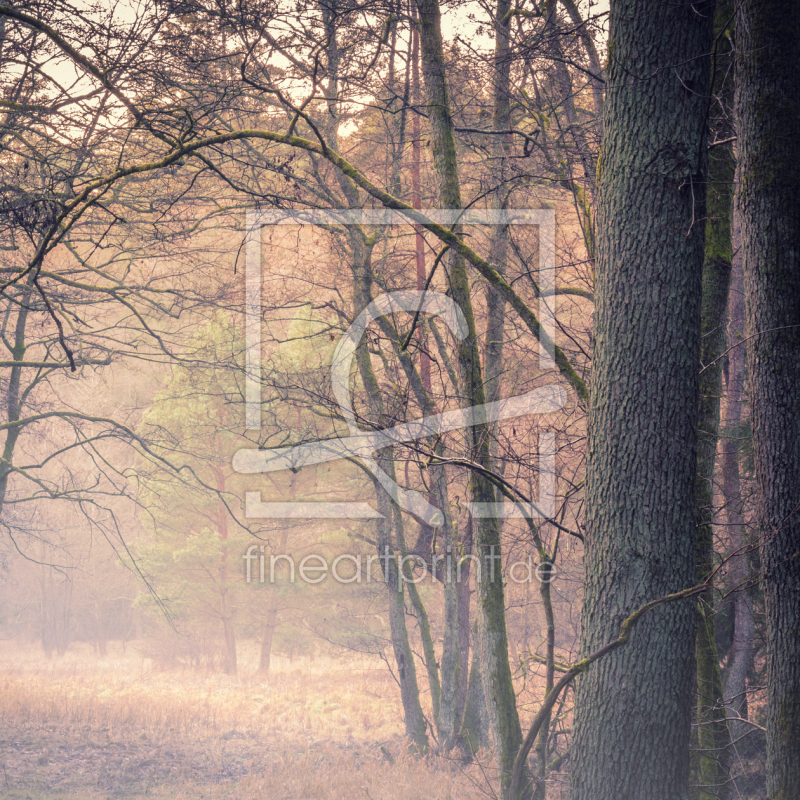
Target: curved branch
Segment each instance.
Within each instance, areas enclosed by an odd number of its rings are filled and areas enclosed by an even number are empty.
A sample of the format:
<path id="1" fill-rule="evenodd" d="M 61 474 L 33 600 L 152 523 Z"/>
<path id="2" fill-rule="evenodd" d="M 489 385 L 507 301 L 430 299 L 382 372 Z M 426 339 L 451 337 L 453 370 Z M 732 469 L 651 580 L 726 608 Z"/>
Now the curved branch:
<path id="1" fill-rule="evenodd" d="M 516 800 L 520 797 L 522 776 L 528 755 L 542 725 L 564 689 L 579 675 L 586 671 L 591 664 L 628 643 L 633 629 L 642 617 L 655 608 L 664 604 L 689 598 L 702 593 L 711 587 L 707 583 L 703 583 L 649 602 L 640 608 L 623 621 L 618 638 L 571 666 L 549 693 L 533 721 L 514 762 L 512 773 L 510 796 L 511 800 Z"/>

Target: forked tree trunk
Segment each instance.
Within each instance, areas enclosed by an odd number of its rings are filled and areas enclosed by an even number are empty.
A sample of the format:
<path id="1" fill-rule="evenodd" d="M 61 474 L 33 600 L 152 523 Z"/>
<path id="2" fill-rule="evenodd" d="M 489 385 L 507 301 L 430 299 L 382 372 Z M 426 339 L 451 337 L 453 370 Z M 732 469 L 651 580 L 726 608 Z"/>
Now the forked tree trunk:
<path id="1" fill-rule="evenodd" d="M 626 616 L 648 601 L 692 586 L 696 573 L 694 484 L 696 457 L 701 276 L 703 261 L 706 121 L 713 4 L 707 2 L 667 4 L 640 0 L 619 0 L 611 5 L 608 77 L 599 186 L 596 301 L 586 487 L 586 544 L 580 648 L 587 655 L 613 640 Z M 656 609 L 633 634 L 629 645 L 593 665 L 577 682 L 571 758 L 571 800 L 682 800 L 688 796 L 689 742 L 694 679 L 695 603 L 683 601 Z"/>
<path id="2" fill-rule="evenodd" d="M 800 7 L 772 0 L 743 0 L 737 7 L 737 144 L 740 161 L 740 202 L 748 348 L 747 352 L 756 476 L 759 491 L 763 581 L 765 595 L 767 662 L 767 796 L 772 800 L 796 800 L 800 795 L 800 70 Z"/>
<path id="3" fill-rule="evenodd" d="M 405 621 L 404 582 L 394 555 L 396 548 L 404 555 L 406 549 L 404 541 L 394 542 L 392 538 L 393 526 L 399 539 L 403 540 L 401 513 L 393 507 L 388 495 L 375 477 L 374 480 L 378 510 L 381 516 L 376 525 L 378 555 L 382 567 L 389 604 L 390 637 L 397 670 L 397 678 L 400 688 L 406 734 L 413 748 L 420 754 L 428 750 L 428 741 L 425 719 L 421 708 L 416 670 Z M 372 420 L 386 425 L 381 389 L 373 368 L 366 342 L 362 339 L 356 351 L 356 360 L 360 377 L 363 383 L 366 405 Z M 370 304 L 369 251 L 358 232 L 349 237 L 353 261 L 354 287 L 354 301 L 357 311 L 365 308 Z M 376 452 L 375 461 L 393 482 L 396 478 L 394 462 L 391 447 Z M 416 591 L 416 587 L 409 582 L 409 591 Z"/>

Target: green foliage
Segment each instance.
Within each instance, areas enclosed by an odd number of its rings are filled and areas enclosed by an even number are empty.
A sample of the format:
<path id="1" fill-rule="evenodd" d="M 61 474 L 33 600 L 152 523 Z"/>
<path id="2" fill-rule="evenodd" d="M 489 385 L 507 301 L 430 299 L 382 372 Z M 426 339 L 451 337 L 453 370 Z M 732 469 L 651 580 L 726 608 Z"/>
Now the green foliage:
<path id="1" fill-rule="evenodd" d="M 243 438 L 242 362 L 243 346 L 237 329 L 220 313 L 197 329 L 181 362 L 176 365 L 155 398 L 140 427 L 156 454 L 174 467 L 141 469 L 139 499 L 146 509 L 141 519 L 150 536 L 136 545 L 135 554 L 158 596 L 143 591 L 137 603 L 151 610 L 151 635 L 192 660 L 199 647 L 204 663 L 219 645 L 224 620 L 239 634 L 258 638 L 271 604 L 279 610 L 273 650 L 290 656 L 312 653 L 320 639 L 361 650 L 374 649 L 375 635 L 384 626 L 379 616 L 365 619 L 358 606 L 368 601 L 376 584 L 341 584 L 329 577 L 315 585 L 300 580 L 296 572 L 304 556 L 314 552 L 330 563 L 343 552 L 361 556 L 363 564 L 373 548 L 350 534 L 368 534 L 367 523 L 272 522 L 257 540 L 241 526 L 241 504 L 247 491 L 260 490 L 262 502 L 329 499 L 344 500 L 358 497 L 373 489 L 361 469 L 342 461 L 261 476 L 241 476 L 231 470 L 231 455 L 240 447 L 253 445 Z M 288 327 L 286 339 L 266 360 L 262 412 L 266 444 L 284 446 L 338 435 L 329 397 L 330 366 L 338 338 L 335 327 L 309 305 L 301 307 Z M 291 555 L 295 564 L 295 581 L 280 561 L 270 582 L 270 555 Z M 178 648 L 157 605 L 165 607 L 176 629 L 184 636 Z M 253 551 L 248 584 L 243 556 L 254 543 L 260 547 Z M 265 582 L 260 581 L 262 553 L 265 560 Z M 349 576 L 352 567 L 342 564 L 341 574 Z"/>
<path id="2" fill-rule="evenodd" d="M 150 440 L 152 451 L 162 462 L 140 471 L 139 499 L 145 510 L 140 517 L 149 537 L 135 545 L 134 554 L 156 593 L 142 592 L 138 602 L 153 611 L 162 603 L 178 630 L 194 638 L 205 637 L 209 625 L 216 627 L 233 616 L 243 600 L 243 587 L 241 554 L 252 539 L 235 518 L 243 492 L 242 479 L 231 471 L 230 456 L 241 443 L 239 431 L 242 425 L 240 338 L 234 326 L 221 313 L 198 327 L 186 350 L 145 415 L 139 431 Z M 156 614 L 155 628 L 163 627 L 163 620 Z"/>

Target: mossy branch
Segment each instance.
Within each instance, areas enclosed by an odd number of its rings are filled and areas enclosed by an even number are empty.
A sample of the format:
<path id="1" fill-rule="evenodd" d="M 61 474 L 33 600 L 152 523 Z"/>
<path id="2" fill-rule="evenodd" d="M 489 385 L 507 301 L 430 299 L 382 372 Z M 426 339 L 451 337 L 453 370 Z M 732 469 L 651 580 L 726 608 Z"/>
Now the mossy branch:
<path id="1" fill-rule="evenodd" d="M 350 163 L 334 151 L 301 137 L 262 130 L 241 130 L 178 144 L 165 157 L 146 163 L 123 167 L 93 181 L 67 205 L 59 216 L 59 224 L 69 215 L 79 216 L 93 201 L 92 194 L 104 192 L 110 186 L 123 178 L 169 167 L 184 158 L 208 148 L 240 140 L 253 139 L 282 144 L 321 156 L 333 164 L 360 188 L 382 203 L 384 207 L 403 212 L 410 220 L 423 226 L 467 261 L 501 294 L 517 313 L 537 340 L 553 350 L 556 366 L 574 389 L 583 405 L 588 405 L 588 388 L 567 357 L 543 329 L 537 317 L 501 274 L 473 250 L 456 234 L 447 227 L 430 221 L 424 214 L 375 185 Z M 70 227 L 71 223 L 64 226 L 58 237 L 45 237 L 29 267 L 17 279 L 39 263 L 46 247 L 52 247 Z"/>

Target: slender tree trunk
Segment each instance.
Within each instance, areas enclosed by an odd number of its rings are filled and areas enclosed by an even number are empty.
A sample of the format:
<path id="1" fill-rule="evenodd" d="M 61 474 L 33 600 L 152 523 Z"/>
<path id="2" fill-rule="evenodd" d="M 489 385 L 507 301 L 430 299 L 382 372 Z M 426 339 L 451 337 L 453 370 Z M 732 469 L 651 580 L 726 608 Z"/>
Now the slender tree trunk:
<path id="1" fill-rule="evenodd" d="M 510 82 L 511 58 L 509 36 L 509 14 L 511 6 L 510 0 L 498 0 L 495 11 L 495 43 L 493 61 L 493 129 L 506 130 L 510 128 Z M 484 373 L 486 384 L 485 392 L 488 401 L 498 400 L 504 366 L 503 355 L 506 301 L 502 294 L 491 286 L 487 286 L 487 321 L 484 348 Z M 491 177 L 497 187 L 489 199 L 490 207 L 500 209 L 506 208 L 509 191 L 505 185 L 507 165 L 506 160 L 510 153 L 510 143 L 507 136 L 493 136 L 492 141 L 492 154 L 497 166 Z M 504 278 L 508 246 L 508 226 L 501 225 L 494 228 L 491 243 L 491 263 Z M 494 436 L 492 450 L 496 451 Z"/>
<path id="2" fill-rule="evenodd" d="M 574 0 L 561 0 L 561 4 L 567 12 L 574 30 L 579 37 L 588 58 L 591 72 L 591 82 L 596 120 L 594 126 L 597 138 L 602 140 L 602 120 L 604 96 L 604 71 L 594 41 L 586 23 L 581 14 Z"/>
<path id="3" fill-rule="evenodd" d="M 766 615 L 767 676 L 767 796 L 772 800 L 796 800 L 800 795 L 800 70 L 800 7 L 772 0 L 743 0 L 737 7 L 737 145 L 740 162 L 740 198 L 747 335 L 747 349 L 756 479 L 759 490 L 763 580 Z"/>
<path id="4" fill-rule="evenodd" d="M 278 591 L 272 583 L 268 590 L 268 605 L 262 632 L 259 662 L 257 674 L 262 677 L 266 677 L 269 673 L 273 640 L 277 625 L 278 605 Z M 289 527 L 288 523 L 282 528 L 278 554 L 285 554 L 288 541 Z M 294 487 L 296 476 L 293 472 L 291 480 L 290 497 L 295 498 Z"/>
<path id="5" fill-rule="evenodd" d="M 400 687 L 406 734 L 416 751 L 422 753 L 428 749 L 425 719 L 421 708 L 414 656 L 410 646 L 405 620 L 404 583 L 395 556 L 395 544 L 392 540 L 393 526 L 401 539 L 397 547 L 404 556 L 406 549 L 402 536 L 402 522 L 388 495 L 377 480 L 373 479 L 380 518 L 377 523 L 377 549 L 385 580 L 389 603 L 390 634 Z M 371 363 L 369 351 L 363 338 L 356 351 L 356 362 L 364 386 L 366 403 L 372 420 L 385 423 L 381 389 Z M 354 284 L 354 301 L 358 312 L 370 304 L 369 252 L 359 234 L 355 232 L 349 237 L 353 260 Z M 376 463 L 392 481 L 396 479 L 392 449 L 387 448 L 376 453 Z M 409 589 L 417 589 L 409 583 Z"/>
<path id="6" fill-rule="evenodd" d="M 714 477 L 720 422 L 720 400 L 722 393 L 723 356 L 727 343 L 725 324 L 731 277 L 732 246 L 731 241 L 733 186 L 735 168 L 732 145 L 728 143 L 711 149 L 709 160 L 705 249 L 702 284 L 700 371 L 697 472 L 695 482 L 695 498 L 697 518 L 697 581 L 704 581 L 712 575 L 715 565 L 714 536 Z M 715 596 L 707 592 L 698 602 L 696 649 L 697 702 L 693 742 L 691 780 L 694 799 L 705 800 L 727 796 L 729 741 L 715 633 Z M 728 41 L 723 34 L 733 15 L 732 3 L 722 0 L 716 7 L 715 38 L 718 42 L 716 78 L 712 93 L 715 98 L 732 96 L 726 65 L 730 60 L 728 53 L 719 50 Z M 710 114 L 714 136 L 727 140 L 732 132 L 725 123 L 729 116 L 726 108 L 721 108 L 715 103 Z"/>
<path id="7" fill-rule="evenodd" d="M 395 557 L 395 544 L 392 540 L 393 526 L 402 538 L 402 522 L 399 511 L 393 506 L 388 495 L 377 480 L 373 479 L 379 513 L 383 516 L 377 523 L 377 550 L 384 576 L 389 603 L 390 636 L 396 665 L 403 709 L 406 734 L 414 749 L 420 753 L 427 751 L 428 745 L 425 719 L 421 708 L 414 656 L 410 646 L 405 618 L 404 581 Z M 360 375 L 364 385 L 368 409 L 373 419 L 383 421 L 383 408 L 380 388 L 370 361 L 370 356 L 363 339 L 355 353 Z M 358 275 L 364 272 L 364 254 L 360 252 L 361 244 L 356 237 L 351 237 L 355 258 L 361 258 L 361 268 L 356 270 L 357 280 L 356 303 L 361 307 L 368 305 L 368 299 L 360 293 L 364 284 L 358 282 Z M 393 482 L 396 478 L 391 447 L 376 453 L 376 462 Z M 397 547 L 404 556 L 406 548 L 402 540 Z M 415 586 L 409 583 L 409 590 L 416 590 Z"/>
<path id="8" fill-rule="evenodd" d="M 461 736 L 461 743 L 468 753 L 476 753 L 480 750 L 489 746 L 488 731 L 489 724 L 487 712 L 486 694 L 483 683 L 477 641 L 477 620 L 472 632 L 475 641 L 469 673 Z"/>
<path id="9" fill-rule="evenodd" d="M 422 188 L 421 179 L 422 163 L 421 120 L 420 116 L 421 94 L 419 64 L 419 32 L 415 25 L 411 32 L 412 42 L 412 59 L 411 66 L 413 103 L 415 107 L 412 120 L 412 163 L 411 167 L 412 187 L 412 207 L 422 209 Z M 414 224 L 415 238 L 415 263 L 417 286 L 418 291 L 424 289 L 427 277 L 425 253 L 425 242 L 421 226 Z M 429 393 L 431 389 L 430 359 L 427 353 L 424 332 L 424 325 L 420 325 L 418 332 L 421 350 L 420 357 L 420 373 L 423 384 Z"/>
<path id="10" fill-rule="evenodd" d="M 747 719 L 746 679 L 753 659 L 755 627 L 752 601 L 747 584 L 750 574 L 739 465 L 739 433 L 743 416 L 746 345 L 744 339 L 744 290 L 738 205 L 738 200 L 734 210 L 733 233 L 733 261 L 729 310 L 726 409 L 726 423 L 727 437 L 723 439 L 721 456 L 723 493 L 730 549 L 734 555 L 730 563 L 730 583 L 734 587 L 733 604 L 734 630 L 724 690 L 732 742 L 736 752 L 741 752 L 746 743 L 742 738 L 755 728 L 739 720 Z"/>
<path id="11" fill-rule="evenodd" d="M 21 289 L 20 294 L 17 298 L 20 302 L 14 329 L 14 339 L 10 354 L 13 360 L 18 362 L 23 360 L 26 348 L 25 337 L 27 320 L 30 308 L 29 302 L 30 290 L 28 281 Z M 0 514 L 3 509 L 8 487 L 12 461 L 17 442 L 22 431 L 22 427 L 16 426 L 7 429 L 2 455 L 2 463 L 0 467 Z M 5 400 L 7 419 L 7 423 L 14 423 L 20 419 L 21 407 L 21 379 L 23 367 L 15 365 L 10 368 Z M 8 291 L 13 291 L 10 287 Z"/>
<path id="12" fill-rule="evenodd" d="M 575 105 L 575 93 L 562 46 L 562 35 L 559 30 L 557 15 L 558 0 L 546 0 L 545 11 L 553 57 L 553 65 L 561 94 L 561 103 L 570 136 L 574 143 L 583 173 L 582 177 L 583 189 L 577 192 L 579 184 L 573 174 L 569 175 L 573 190 L 577 194 L 576 199 L 581 210 L 591 207 L 594 203 L 596 187 L 596 167 L 593 153 L 584 128 L 578 120 Z M 585 239 L 590 243 L 590 231 L 585 231 Z M 589 252 L 593 249 L 589 243 Z M 574 172 L 569 166 L 569 173 Z M 583 224 L 588 224 L 587 218 Z"/>
<path id="13" fill-rule="evenodd" d="M 378 509 L 384 518 L 377 521 L 377 533 L 378 553 L 383 568 L 389 602 L 390 634 L 400 687 L 406 734 L 416 751 L 423 754 L 428 748 L 425 719 L 421 709 L 414 657 L 409 643 L 405 619 L 404 590 L 403 580 L 394 555 L 394 548 L 391 538 L 393 510 L 389 497 L 378 482 L 374 479 Z M 395 479 L 393 459 L 389 453 L 382 451 L 376 455 L 376 461 L 391 479 Z"/>
<path id="14" fill-rule="evenodd" d="M 439 676 L 431 675 L 429 681 L 433 696 L 435 688 L 439 690 L 436 717 L 439 741 L 446 752 L 453 746 L 460 722 L 457 704 L 461 666 L 459 650 L 459 609 L 456 584 L 453 575 L 446 574 L 443 579 L 444 603 L 444 640 Z M 452 562 L 452 554 L 456 552 L 455 529 L 449 510 L 446 468 L 440 465 L 431 472 L 436 498 L 445 518 L 442 537 L 447 564 Z M 422 186 L 421 181 L 422 151 L 420 114 L 414 112 L 412 124 L 412 204 L 414 208 L 422 208 Z M 426 398 L 422 409 L 425 414 L 435 413 L 430 397 L 431 391 L 431 370 L 426 338 L 426 326 L 423 321 L 417 330 L 420 348 L 419 363 L 419 374 Z M 421 102 L 419 36 L 418 25 L 412 28 L 412 62 L 411 66 L 413 103 L 418 110 Z M 421 226 L 415 224 L 415 265 L 417 290 L 423 290 L 427 280 L 425 242 Z M 417 546 L 429 554 L 433 538 L 433 529 L 423 524 Z M 435 658 L 428 671 L 436 670 Z"/>
<path id="15" fill-rule="evenodd" d="M 228 571 L 228 531 L 227 510 L 221 502 L 217 508 L 220 549 L 219 575 L 220 581 L 220 612 L 223 629 L 225 649 L 225 663 L 224 670 L 226 674 L 236 675 L 238 671 L 235 634 L 233 622 L 233 609 L 230 609 Z M 222 493 L 225 489 L 225 477 L 222 468 L 217 466 L 213 468 L 218 491 Z"/>
<path id="16" fill-rule="evenodd" d="M 400 689 L 406 734 L 413 748 L 420 753 L 427 751 L 428 743 L 425 719 L 421 708 L 415 664 L 406 629 L 403 580 L 395 556 L 395 544 L 392 539 L 393 526 L 402 537 L 401 523 L 389 498 L 377 479 L 373 479 L 379 513 L 383 516 L 377 523 L 377 548 L 389 599 L 390 635 Z M 328 82 L 325 90 L 330 120 L 326 131 L 329 144 L 334 150 L 338 149 L 338 74 L 339 54 L 334 7 L 322 3 L 322 13 L 328 45 Z M 349 238 L 352 260 L 354 304 L 356 313 L 367 307 L 372 299 L 370 292 L 371 278 L 369 261 L 371 248 L 366 246 L 360 231 L 352 230 Z M 376 421 L 385 422 L 381 390 L 373 369 L 366 343 L 362 341 L 356 351 L 357 367 L 364 386 L 366 403 L 371 418 Z M 339 186 L 350 208 L 359 208 L 358 190 L 347 176 L 338 173 Z M 392 450 L 390 448 L 377 452 L 374 460 L 392 481 L 396 478 Z"/>
<path id="17" fill-rule="evenodd" d="M 447 471 L 445 465 L 432 465 L 428 468 L 431 484 L 429 502 L 441 510 L 442 520 L 438 557 L 444 557 L 445 570 L 431 562 L 431 572 L 442 582 L 444 595 L 444 630 L 441 665 L 437 660 L 427 613 L 415 583 L 409 581 L 407 589 L 418 621 L 423 647 L 423 656 L 429 683 L 436 727 L 440 746 L 447 752 L 455 743 L 460 724 L 459 689 L 461 685 L 462 663 L 461 657 L 459 588 L 451 569 L 458 554 L 456 528 L 450 512 Z M 431 394 L 431 373 L 425 322 L 420 321 L 417 333 L 420 349 L 418 370 L 406 350 L 395 349 L 424 417 L 438 413 Z M 419 117 L 416 113 L 412 123 L 412 206 L 421 209 L 421 129 Z M 407 93 L 413 96 L 414 105 L 419 106 L 419 36 L 415 29 L 412 34 L 408 75 Z M 426 285 L 425 244 L 421 227 L 415 225 L 415 266 L 417 289 L 422 290 Z M 420 532 L 413 551 L 415 555 L 429 562 L 433 556 L 434 528 L 420 522 Z M 395 518 L 397 542 L 403 556 L 408 555 L 401 517 L 398 513 Z M 399 344 L 398 333 L 384 317 L 377 322 L 391 339 Z M 368 270 L 363 274 L 362 302 L 367 303 L 370 296 L 371 276 Z M 442 442 L 429 442 L 439 457 L 444 455 Z M 408 461 L 405 474 L 408 481 Z"/>
<path id="18" fill-rule="evenodd" d="M 554 687 L 555 627 L 554 616 L 551 593 L 552 560 L 540 553 L 540 594 L 542 601 L 546 624 L 546 653 L 544 698 L 546 698 Z M 548 746 L 552 713 L 548 712 L 545 717 L 535 747 L 537 784 L 533 796 L 534 800 L 546 800 L 546 785 Z"/>
<path id="19" fill-rule="evenodd" d="M 406 586 L 417 619 L 423 651 L 423 659 L 428 678 L 435 726 L 440 743 L 444 744 L 448 738 L 447 732 L 443 731 L 441 718 L 443 701 L 442 693 L 445 680 L 445 666 L 445 658 L 443 654 L 441 667 L 442 679 L 440 683 L 440 673 L 428 615 L 419 593 L 408 562 L 403 561 L 404 569 L 402 575 L 407 579 Z M 394 529 L 397 548 L 403 560 L 408 553 L 404 532 L 404 524 L 402 513 L 397 507 L 393 507 Z M 453 613 L 445 606 L 445 631 L 447 624 L 448 616 Z"/>
<path id="20" fill-rule="evenodd" d="M 706 119 L 713 4 L 666 4 L 637 0 L 619 0 L 611 5 L 608 76 L 599 193 L 596 301 L 586 487 L 586 544 L 580 648 L 586 655 L 613 641 L 625 617 L 648 601 L 692 586 L 696 575 L 694 485 L 699 394 L 698 373 L 706 147 Z M 572 800 L 684 800 L 688 795 L 690 725 L 694 680 L 695 604 L 682 602 L 657 608 L 632 635 L 630 643 L 590 667 L 577 683 L 571 762 Z"/>
<path id="21" fill-rule="evenodd" d="M 477 548 L 480 554 L 481 568 L 478 584 L 480 601 L 478 648 L 490 723 L 497 752 L 503 793 L 507 793 L 514 759 L 522 741 L 522 737 L 508 655 L 499 529 L 493 519 L 479 519 L 477 527 Z M 440 205 L 444 208 L 462 208 L 454 130 L 443 53 L 440 10 L 437 0 L 417 0 L 421 52 L 428 103 L 433 157 L 439 180 Z M 485 398 L 477 335 L 466 268 L 462 258 L 452 258 L 449 262 L 451 295 L 463 312 L 468 328 L 468 335 L 459 345 L 459 389 L 466 405 L 481 405 Z M 492 469 L 486 425 L 470 429 L 471 457 L 485 468 Z M 472 500 L 490 504 L 497 498 L 493 486 L 480 472 L 471 476 Z"/>
<path id="22" fill-rule="evenodd" d="M 457 704 L 461 670 L 459 631 L 459 611 L 456 563 L 458 555 L 455 526 L 451 517 L 449 508 L 442 503 L 442 509 L 445 513 L 445 520 L 442 535 L 444 546 L 445 568 L 443 572 L 444 612 L 444 625 L 441 667 L 441 708 L 439 724 L 440 742 L 444 750 L 448 751 L 454 746 L 460 727 Z M 441 466 L 434 474 L 434 478 L 439 484 L 436 495 L 446 501 L 447 496 L 446 475 L 445 467 Z"/>
<path id="23" fill-rule="evenodd" d="M 459 661 L 461 665 L 456 706 L 456 717 L 463 731 L 464 721 L 470 678 L 470 671 L 471 627 L 470 619 L 471 597 L 471 590 L 470 586 L 472 543 L 473 539 L 472 530 L 472 521 L 471 516 L 466 522 L 464 535 L 458 543 L 458 553 L 459 559 L 464 559 L 461 570 L 457 575 L 458 631 Z M 459 743 L 464 744 L 463 735 L 459 733 Z"/>

